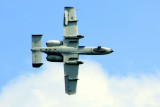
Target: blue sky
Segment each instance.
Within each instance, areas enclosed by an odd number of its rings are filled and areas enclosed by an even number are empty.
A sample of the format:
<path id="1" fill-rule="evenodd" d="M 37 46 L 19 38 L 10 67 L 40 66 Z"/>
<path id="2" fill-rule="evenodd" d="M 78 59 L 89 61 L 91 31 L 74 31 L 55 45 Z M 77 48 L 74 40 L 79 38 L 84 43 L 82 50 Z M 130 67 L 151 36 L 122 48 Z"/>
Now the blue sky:
<path id="1" fill-rule="evenodd" d="M 93 60 L 101 64 L 104 69 L 107 69 L 109 75 L 112 76 L 116 75 L 121 76 L 133 75 L 137 76 L 140 74 L 155 74 L 160 68 L 159 58 L 160 52 L 159 48 L 160 44 L 160 29 L 160 0 L 134 0 L 130 1 L 126 0 L 101 0 L 95 1 L 87 0 L 74 0 L 70 1 L 64 0 L 59 1 L 49 0 L 26 0 L 28 1 L 16 0 L 12 1 L 6 0 L 1 0 L 0 7 L 0 11 L 1 15 L 0 20 L 0 44 L 1 50 L 0 57 L 0 89 L 11 80 L 18 77 L 23 74 L 27 72 L 37 72 L 43 68 L 37 69 L 33 69 L 31 65 L 31 34 L 43 34 L 43 45 L 44 47 L 47 40 L 62 40 L 63 32 L 63 14 L 65 6 L 72 6 L 76 8 L 78 21 L 79 33 L 85 36 L 85 38 L 80 40 L 80 45 L 91 46 L 103 46 L 111 48 L 115 51 L 114 53 L 106 56 L 81 56 L 80 59 L 86 59 Z M 45 58 L 45 54 L 43 60 L 46 63 Z"/>

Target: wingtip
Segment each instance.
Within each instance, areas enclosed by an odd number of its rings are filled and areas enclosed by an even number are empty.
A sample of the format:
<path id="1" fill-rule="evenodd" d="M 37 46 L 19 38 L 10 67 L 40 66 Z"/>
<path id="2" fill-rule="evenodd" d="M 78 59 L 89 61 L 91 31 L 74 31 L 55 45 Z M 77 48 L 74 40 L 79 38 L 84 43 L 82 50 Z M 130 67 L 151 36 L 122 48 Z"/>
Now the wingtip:
<path id="1" fill-rule="evenodd" d="M 66 90 L 65 93 L 69 95 L 73 95 L 76 94 L 76 90 Z"/>
<path id="2" fill-rule="evenodd" d="M 76 93 L 65 92 L 67 93 L 65 94 L 71 95 L 75 95 Z"/>
<path id="3" fill-rule="evenodd" d="M 75 7 L 67 6 L 64 8 L 73 8 Z"/>
<path id="4" fill-rule="evenodd" d="M 44 36 L 41 34 L 32 34 L 32 36 Z"/>

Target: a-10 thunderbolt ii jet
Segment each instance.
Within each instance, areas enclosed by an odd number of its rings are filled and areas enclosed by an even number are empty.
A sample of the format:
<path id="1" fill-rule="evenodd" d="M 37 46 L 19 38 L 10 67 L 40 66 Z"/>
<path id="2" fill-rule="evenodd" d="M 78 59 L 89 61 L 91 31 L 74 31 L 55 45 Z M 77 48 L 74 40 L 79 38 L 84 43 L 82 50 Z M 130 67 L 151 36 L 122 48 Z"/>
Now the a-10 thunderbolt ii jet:
<path id="1" fill-rule="evenodd" d="M 65 7 L 64 14 L 64 26 L 63 41 L 51 40 L 47 41 L 46 43 L 47 47 L 42 47 L 42 41 L 41 39 L 42 35 L 32 35 L 32 47 L 31 52 L 32 50 L 32 66 L 36 68 L 40 67 L 43 63 L 42 62 L 42 52 L 46 53 L 47 55 L 46 59 L 48 60 L 46 61 L 57 62 L 62 62 L 64 63 L 65 91 L 69 95 L 77 93 L 76 92 L 77 83 L 78 77 L 78 73 L 79 65 L 84 63 L 81 61 L 79 61 L 79 55 L 102 55 L 109 54 L 113 52 L 113 50 L 109 48 L 99 46 L 97 47 L 93 47 L 79 46 L 79 39 L 81 39 L 85 37 L 81 35 L 79 35 L 78 30 L 77 22 L 78 22 L 76 15 L 75 8 L 71 7 Z"/>

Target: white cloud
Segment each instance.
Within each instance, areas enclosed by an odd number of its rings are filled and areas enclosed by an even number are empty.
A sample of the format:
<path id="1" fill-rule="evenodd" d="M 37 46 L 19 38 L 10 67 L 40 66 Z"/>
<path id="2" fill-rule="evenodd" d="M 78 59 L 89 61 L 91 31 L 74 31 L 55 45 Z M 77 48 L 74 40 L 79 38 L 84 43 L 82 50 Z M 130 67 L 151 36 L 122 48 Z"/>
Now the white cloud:
<path id="1" fill-rule="evenodd" d="M 104 72 L 103 68 L 98 63 L 91 61 L 85 61 L 85 64 L 80 66 L 79 78 L 77 90 L 77 94 L 69 96 L 70 95 L 65 94 L 64 89 L 64 81 L 63 64 L 52 63 L 48 63 L 44 68 L 44 70 L 36 73 L 22 75 L 22 76 L 16 79 L 11 81 L 8 85 L 4 86 L 0 95 L 0 107 L 160 107 L 160 74 L 152 75 L 148 74 L 137 77 L 129 76 L 125 77 L 111 76 L 113 77 L 108 76 L 106 72 Z"/>

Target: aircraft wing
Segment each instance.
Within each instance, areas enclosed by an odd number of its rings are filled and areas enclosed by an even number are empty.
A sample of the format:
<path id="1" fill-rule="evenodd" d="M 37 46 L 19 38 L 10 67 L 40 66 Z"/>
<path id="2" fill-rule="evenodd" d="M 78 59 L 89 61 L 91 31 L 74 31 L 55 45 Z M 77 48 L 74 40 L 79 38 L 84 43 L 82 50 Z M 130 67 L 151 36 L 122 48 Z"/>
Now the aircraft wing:
<path id="1" fill-rule="evenodd" d="M 76 17 L 76 13 L 75 8 L 71 7 L 65 7 L 64 14 L 64 26 L 63 41 L 63 45 L 73 47 L 77 47 L 79 44 L 79 39 L 82 38 L 84 37 L 80 35 L 79 35 L 78 31 L 78 27 L 77 22 L 78 21 Z"/>
<path id="2" fill-rule="evenodd" d="M 80 61 L 78 61 L 79 55 L 77 54 L 65 54 L 64 56 L 63 54 L 64 66 L 65 81 L 65 92 L 70 95 L 73 94 L 77 93 L 76 92 L 77 82 L 78 78 L 78 74 L 79 64 L 83 63 Z"/>

